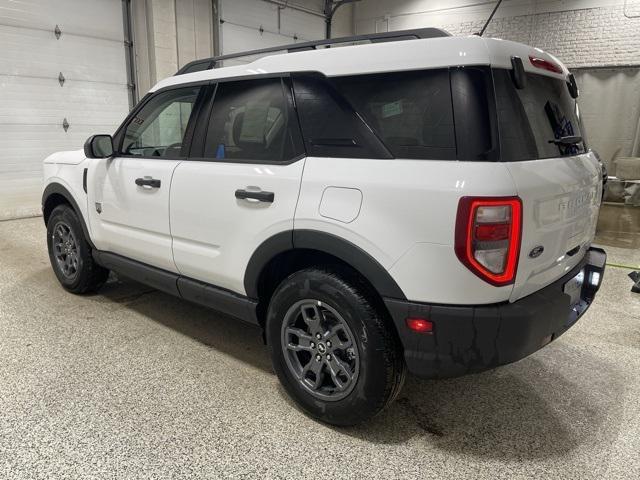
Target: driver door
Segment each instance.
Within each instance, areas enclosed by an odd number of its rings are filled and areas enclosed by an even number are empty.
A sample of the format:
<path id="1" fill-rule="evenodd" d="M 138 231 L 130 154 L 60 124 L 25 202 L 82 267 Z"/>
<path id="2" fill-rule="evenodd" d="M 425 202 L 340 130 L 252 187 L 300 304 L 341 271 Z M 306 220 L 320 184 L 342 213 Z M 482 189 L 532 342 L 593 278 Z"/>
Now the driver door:
<path id="1" fill-rule="evenodd" d="M 137 261 L 169 271 L 177 272 L 172 254 L 171 235 L 169 221 L 169 193 L 173 172 L 187 153 L 189 145 L 184 145 L 190 119 L 200 92 L 205 87 L 191 86 L 164 91 L 154 95 L 129 119 L 129 123 L 124 127 L 121 144 L 116 146 L 116 153 L 112 158 L 93 160 L 88 173 L 89 212 L 93 241 L 98 249 L 118 254 Z"/>

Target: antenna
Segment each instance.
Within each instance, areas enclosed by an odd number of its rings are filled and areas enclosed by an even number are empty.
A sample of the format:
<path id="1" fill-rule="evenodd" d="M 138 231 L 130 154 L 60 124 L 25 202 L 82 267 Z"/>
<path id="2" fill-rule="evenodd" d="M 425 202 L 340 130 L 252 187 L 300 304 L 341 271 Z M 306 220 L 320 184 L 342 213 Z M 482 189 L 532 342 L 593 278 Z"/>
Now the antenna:
<path id="1" fill-rule="evenodd" d="M 478 34 L 481 37 L 484 33 L 487 27 L 491 21 L 494 15 L 501 4 L 503 0 L 498 0 L 494 8 L 486 22 L 481 30 Z"/>

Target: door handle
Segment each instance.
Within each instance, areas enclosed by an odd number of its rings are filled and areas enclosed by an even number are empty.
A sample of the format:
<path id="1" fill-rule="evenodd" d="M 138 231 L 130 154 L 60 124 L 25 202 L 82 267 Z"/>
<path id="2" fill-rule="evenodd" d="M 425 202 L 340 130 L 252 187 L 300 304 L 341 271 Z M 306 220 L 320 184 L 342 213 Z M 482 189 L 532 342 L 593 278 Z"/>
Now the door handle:
<path id="1" fill-rule="evenodd" d="M 144 178 L 138 178 L 135 180 L 135 184 L 142 187 L 147 186 L 153 188 L 160 188 L 161 184 L 161 180 L 146 177 Z"/>
<path id="2" fill-rule="evenodd" d="M 260 201 L 260 202 L 273 203 L 275 194 L 273 192 L 263 191 L 250 191 L 242 189 L 235 190 L 235 198 L 240 199 L 252 199 Z"/>

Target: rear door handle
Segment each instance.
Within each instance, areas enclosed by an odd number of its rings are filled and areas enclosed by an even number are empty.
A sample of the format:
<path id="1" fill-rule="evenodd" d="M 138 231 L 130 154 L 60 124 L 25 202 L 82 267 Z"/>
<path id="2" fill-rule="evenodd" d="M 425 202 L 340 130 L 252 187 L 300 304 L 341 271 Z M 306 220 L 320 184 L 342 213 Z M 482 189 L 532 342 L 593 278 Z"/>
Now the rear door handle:
<path id="1" fill-rule="evenodd" d="M 160 188 L 161 184 L 161 180 L 148 177 L 143 177 L 145 178 L 138 178 L 135 180 L 135 184 L 139 186 L 145 187 L 146 186 L 153 188 Z"/>
<path id="2" fill-rule="evenodd" d="M 235 198 L 240 199 L 252 199 L 260 201 L 260 202 L 273 203 L 275 196 L 273 192 L 263 191 L 250 191 L 242 189 L 235 190 Z"/>

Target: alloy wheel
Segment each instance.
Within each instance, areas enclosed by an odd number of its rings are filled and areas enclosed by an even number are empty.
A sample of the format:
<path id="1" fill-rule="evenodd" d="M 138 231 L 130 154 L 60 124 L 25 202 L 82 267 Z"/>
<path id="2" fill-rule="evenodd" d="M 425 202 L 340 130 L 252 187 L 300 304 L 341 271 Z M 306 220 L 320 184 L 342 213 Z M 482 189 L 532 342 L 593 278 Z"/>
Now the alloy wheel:
<path id="1" fill-rule="evenodd" d="M 281 344 L 287 365 L 302 387 L 315 397 L 325 400 L 335 401 L 346 397 L 352 390 L 356 383 L 359 373 L 360 359 L 354 335 L 346 321 L 334 308 L 318 300 L 306 299 L 295 303 L 286 313 L 281 332 Z"/>
<path id="2" fill-rule="evenodd" d="M 54 256 L 57 264 L 60 271 L 67 279 L 72 280 L 79 274 L 79 251 L 76 239 L 69 225 L 64 222 L 58 222 L 54 227 L 52 237 L 52 244 Z"/>

